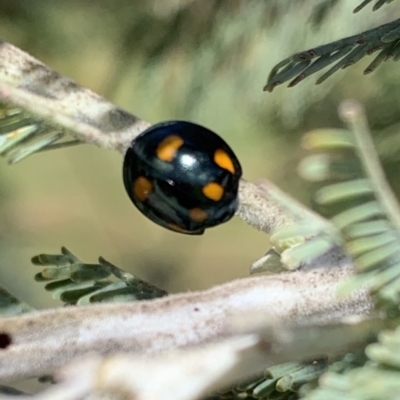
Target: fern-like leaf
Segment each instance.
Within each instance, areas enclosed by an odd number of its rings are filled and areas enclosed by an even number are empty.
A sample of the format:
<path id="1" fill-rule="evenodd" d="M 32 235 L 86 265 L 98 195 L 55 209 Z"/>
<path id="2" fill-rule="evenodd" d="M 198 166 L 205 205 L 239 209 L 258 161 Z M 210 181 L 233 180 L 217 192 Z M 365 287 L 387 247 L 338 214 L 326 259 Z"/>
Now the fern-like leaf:
<path id="1" fill-rule="evenodd" d="M 380 52 L 364 71 L 364 75 L 373 72 L 381 63 L 390 59 L 397 61 L 400 57 L 400 19 L 391 22 L 370 30 L 324 45 L 295 54 L 277 64 L 270 73 L 267 83 L 264 87 L 265 91 L 272 92 L 275 87 L 284 83 L 290 81 L 288 87 L 293 87 L 311 75 L 319 71 L 336 62 L 330 69 L 317 79 L 316 84 L 320 84 L 337 71 L 348 67 L 354 64 L 366 56 L 378 51 Z"/>
<path id="2" fill-rule="evenodd" d="M 33 311 L 35 309 L 24 302 L 18 299 L 0 286 L 0 317 L 15 315 Z"/>
<path id="3" fill-rule="evenodd" d="M 0 155 L 7 157 L 10 163 L 13 164 L 20 161 L 36 152 L 79 144 L 83 142 L 77 140 L 66 140 L 66 134 L 65 130 L 42 119 L 35 117 L 22 109 L 12 106 L 8 106 L 4 105 L 0 110 Z"/>
<path id="4" fill-rule="evenodd" d="M 301 394 L 307 399 L 312 400 L 321 400 L 341 398 L 352 399 L 397 399 L 400 395 L 400 382 L 399 378 L 400 370 L 400 360 L 398 354 L 398 350 L 400 347 L 400 327 L 390 331 L 384 331 L 379 334 L 377 342 L 368 345 L 364 352 L 346 355 L 343 359 L 331 365 L 326 373 L 319 382 L 319 387 L 315 388 L 304 385 L 301 390 Z"/>
<path id="5" fill-rule="evenodd" d="M 55 255 L 43 254 L 33 257 L 31 262 L 35 265 L 46 266 L 43 270 L 35 276 L 35 280 L 41 282 L 49 282 L 44 288 L 52 293 L 53 298 L 58 299 L 68 304 L 74 304 L 81 305 L 96 302 L 124 302 L 151 299 L 164 296 L 169 293 L 138 278 L 133 275 L 122 270 L 100 257 L 98 264 L 90 264 L 84 263 L 69 251 L 63 247 L 60 254 Z"/>
<path id="6" fill-rule="evenodd" d="M 395 0 L 376 0 L 376 2 L 373 7 L 372 10 L 375 11 L 381 8 L 383 5 L 388 4 L 394 1 Z M 363 9 L 365 7 L 369 4 L 373 2 L 375 0 L 364 0 L 360 5 L 355 8 L 353 12 L 356 13 Z"/>
<path id="7" fill-rule="evenodd" d="M 312 131 L 304 137 L 303 143 L 305 147 L 318 153 L 305 158 L 300 167 L 300 172 L 306 179 L 320 183 L 315 193 L 315 201 L 321 213 L 329 217 L 331 221 L 340 231 L 347 251 L 354 259 L 358 273 L 345 288 L 345 293 L 364 284 L 368 285 L 378 305 L 386 309 L 397 308 L 400 303 L 400 212 L 395 199 L 386 181 L 369 134 L 365 118 L 360 106 L 353 102 L 348 102 L 342 108 L 344 117 L 349 124 L 350 131 L 336 130 L 337 137 L 332 141 L 334 131 Z"/>
<path id="8" fill-rule="evenodd" d="M 297 399 L 299 390 L 303 385 L 310 384 L 315 384 L 317 380 L 327 369 L 327 359 L 321 359 L 308 362 L 291 362 L 274 366 L 269 368 L 264 372 L 264 376 L 257 380 L 237 385 L 230 393 L 243 396 L 245 395 L 256 399 L 273 399 L 277 398 L 281 399 Z"/>

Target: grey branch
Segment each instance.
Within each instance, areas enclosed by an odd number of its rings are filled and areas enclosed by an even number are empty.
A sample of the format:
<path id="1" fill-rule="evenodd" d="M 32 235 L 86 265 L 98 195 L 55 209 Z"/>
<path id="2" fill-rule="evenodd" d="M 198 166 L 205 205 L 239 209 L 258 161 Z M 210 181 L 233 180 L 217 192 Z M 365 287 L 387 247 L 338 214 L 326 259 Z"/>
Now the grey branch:
<path id="1" fill-rule="evenodd" d="M 353 273 L 351 263 L 329 269 L 323 268 L 307 271 L 299 271 L 272 276 L 265 276 L 238 280 L 204 291 L 173 295 L 159 299 L 134 303 L 114 304 L 104 304 L 48 310 L 0 320 L 0 332 L 9 336 L 12 344 L 6 349 L 0 351 L 0 380 L 11 380 L 49 373 L 74 358 L 94 351 L 104 354 L 122 351 L 153 353 L 184 346 L 203 344 L 226 335 L 226 326 L 232 315 L 243 313 L 262 313 L 266 320 L 278 320 L 286 323 L 293 322 L 311 323 L 316 322 L 331 322 L 346 316 L 364 314 L 370 310 L 371 304 L 365 292 L 355 292 L 349 299 L 338 299 L 336 291 L 341 282 Z"/>
<path id="2" fill-rule="evenodd" d="M 257 322 L 257 315 L 244 317 L 240 315 L 236 322 L 237 326 L 232 328 L 236 334 L 199 347 L 172 350 L 152 356 L 135 354 L 116 354 L 103 357 L 90 355 L 63 368 L 55 375 L 61 383 L 35 396 L 34 400 L 78 400 L 86 397 L 95 398 L 102 393 L 107 393 L 112 398 L 128 397 L 140 400 L 153 400 L 161 397 L 166 400 L 195 400 L 214 391 L 226 389 L 244 378 L 250 378 L 261 374 L 267 367 L 289 361 L 318 358 L 321 354 L 334 356 L 362 348 L 369 337 L 377 335 L 380 330 L 396 323 L 381 319 L 372 319 L 354 318 L 350 320 L 343 320 L 334 325 L 325 325 L 301 326 L 294 324 L 282 324 L 274 320 L 261 319 L 262 322 Z M 0 396 L 0 400 L 9 400 L 10 396 Z M 18 397 L 24 400 L 32 397 Z"/>

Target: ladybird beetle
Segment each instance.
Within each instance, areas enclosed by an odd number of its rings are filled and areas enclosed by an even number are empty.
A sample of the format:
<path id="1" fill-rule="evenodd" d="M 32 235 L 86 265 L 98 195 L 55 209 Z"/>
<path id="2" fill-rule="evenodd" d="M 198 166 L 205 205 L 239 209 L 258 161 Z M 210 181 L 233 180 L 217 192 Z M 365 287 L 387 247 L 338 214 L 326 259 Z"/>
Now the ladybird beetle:
<path id="1" fill-rule="evenodd" d="M 242 171 L 239 161 L 227 143 L 215 133 L 206 128 L 196 124 L 184 121 L 168 121 L 152 126 L 134 139 L 124 158 L 123 173 L 124 184 L 127 192 L 134 205 L 146 216 L 159 225 L 176 232 L 195 235 L 203 234 L 205 229 L 225 222 L 232 218 L 238 206 L 238 186 Z"/>

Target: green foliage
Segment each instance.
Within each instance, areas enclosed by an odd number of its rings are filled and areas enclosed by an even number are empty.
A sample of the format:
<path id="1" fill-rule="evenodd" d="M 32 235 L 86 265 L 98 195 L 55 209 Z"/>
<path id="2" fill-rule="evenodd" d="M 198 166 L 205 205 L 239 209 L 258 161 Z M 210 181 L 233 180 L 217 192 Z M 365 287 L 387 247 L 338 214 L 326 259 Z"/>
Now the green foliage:
<path id="1" fill-rule="evenodd" d="M 345 247 L 356 263 L 358 274 L 347 286 L 346 292 L 353 290 L 361 285 L 367 284 L 381 309 L 388 311 L 397 308 L 400 303 L 400 212 L 395 198 L 387 184 L 372 143 L 364 117 L 357 105 L 347 103 L 348 109 L 343 111 L 344 118 L 348 118 L 351 130 L 323 131 L 315 131 L 306 135 L 303 144 L 317 153 L 305 159 L 300 167 L 304 177 L 319 184 L 314 196 L 315 202 L 320 212 L 329 217 L 331 221 L 341 233 Z"/>
<path id="2" fill-rule="evenodd" d="M 349 399 L 367 400 L 382 399 L 394 399 L 398 398 L 400 391 L 400 365 L 398 348 L 400 348 L 400 329 L 398 328 L 392 331 L 384 331 L 379 334 L 377 343 L 373 343 L 368 345 L 365 350 L 366 359 L 362 354 L 357 355 L 358 361 L 350 368 L 343 371 L 338 370 L 337 366 L 344 363 L 345 359 L 332 365 L 320 381 L 318 387 L 313 389 L 305 387 L 302 389 L 302 393 L 308 400 L 324 400 L 344 398 Z M 357 364 L 361 365 L 357 368 Z"/>
<path id="3" fill-rule="evenodd" d="M 0 155 L 8 158 L 10 164 L 14 164 L 39 151 L 53 149 L 82 143 L 76 140 L 71 140 L 67 142 L 59 142 L 65 137 L 65 132 L 48 121 L 40 120 L 32 116 L 24 110 L 10 106 L 8 107 L 0 102 Z"/>
<path id="4" fill-rule="evenodd" d="M 373 11 L 375 11 L 382 7 L 383 5 L 391 3 L 394 0 L 376 0 L 376 2 L 373 7 Z M 369 4 L 373 2 L 375 0 L 364 0 L 359 6 L 354 9 L 354 11 L 355 13 L 359 11 Z"/>
<path id="5" fill-rule="evenodd" d="M 246 395 L 258 399 L 287 399 L 293 400 L 298 398 L 299 389 L 304 385 L 315 385 L 318 379 L 327 368 L 327 359 L 321 359 L 308 362 L 293 362 L 277 365 L 269 368 L 264 372 L 264 376 L 258 380 L 239 385 L 233 389 L 230 393 L 237 395 Z"/>
<path id="6" fill-rule="evenodd" d="M 0 286 L 0 316 L 7 316 L 16 315 L 28 312 L 35 311 L 32 307 L 25 303 L 21 301 Z"/>
<path id="7" fill-rule="evenodd" d="M 348 129 L 329 129 L 313 131 L 305 135 L 302 142 L 304 147 L 314 153 L 303 159 L 299 169 L 302 176 L 315 184 L 313 200 L 318 211 L 329 219 L 335 229 L 321 230 L 322 224 L 298 225 L 276 232 L 274 240 L 292 241 L 294 258 L 300 263 L 313 258 L 318 253 L 323 253 L 318 244 L 321 240 L 326 239 L 326 249 L 342 244 L 355 263 L 357 274 L 342 286 L 341 295 L 346 295 L 363 287 L 368 287 L 382 318 L 391 318 L 399 316 L 400 298 L 400 213 L 396 200 L 387 183 L 372 141 L 363 111 L 357 103 L 347 102 L 341 106 L 341 116 L 348 125 Z M 299 395 L 308 399 L 336 399 L 340 398 L 364 400 L 397 398 L 400 392 L 399 378 L 400 364 L 398 354 L 400 347 L 400 327 L 393 330 L 381 332 L 377 338 L 370 337 L 370 344 L 366 343 L 365 350 L 355 354 L 347 354 L 330 365 L 310 372 L 317 377 L 307 383 L 301 373 Z M 264 379 L 244 387 L 254 397 L 274 398 L 277 389 L 293 390 L 287 386 Z M 282 382 L 290 382 L 293 376 L 289 372 Z M 295 242 L 298 237 L 309 240 Z"/>
<path id="8" fill-rule="evenodd" d="M 9 386 L 0 385 L 0 393 L 5 395 L 9 395 L 18 396 L 26 395 L 26 393 Z"/>
<path id="9" fill-rule="evenodd" d="M 69 251 L 63 247 L 60 254 L 55 255 L 43 254 L 36 256 L 32 258 L 32 263 L 36 265 L 45 266 L 43 270 L 35 276 L 35 280 L 39 282 L 48 282 L 45 287 L 47 291 L 51 292 L 54 299 L 58 299 L 68 304 L 77 305 L 82 305 L 97 302 L 124 302 L 151 299 L 167 295 L 167 292 L 138 278 L 133 275 L 122 270 L 112 264 L 101 257 L 98 264 L 90 264 L 84 263 Z"/>
<path id="10" fill-rule="evenodd" d="M 371 63 L 364 69 L 364 74 L 368 74 L 374 71 L 381 63 L 390 59 L 398 61 L 400 57 L 400 19 L 391 22 L 373 29 L 324 45 L 298 53 L 282 61 L 273 68 L 268 78 L 267 83 L 263 89 L 270 92 L 277 86 L 291 80 L 288 87 L 293 87 L 311 75 L 338 61 L 334 66 L 317 79 L 316 84 L 320 84 L 340 69 L 344 69 L 354 64 L 366 56 L 378 51 L 380 52 Z"/>
<path id="11" fill-rule="evenodd" d="M 272 92 L 275 87 L 289 81 L 288 87 L 293 87 L 311 75 L 336 62 L 337 63 L 316 80 L 318 86 L 340 69 L 344 69 L 356 63 L 366 56 L 378 51 L 380 52 L 375 58 L 364 70 L 364 74 L 368 74 L 376 70 L 382 62 L 392 59 L 397 62 L 400 57 L 400 20 L 396 20 L 372 29 L 328 44 L 297 53 L 277 64 L 271 71 L 263 90 Z M 330 11 L 340 1 L 334 0 L 328 0 L 315 7 L 314 16 L 316 21 L 323 20 Z M 377 0 L 373 8 L 373 12 L 379 9 L 384 5 L 390 3 L 394 0 Z M 361 10 L 374 0 L 366 0 L 354 9 L 354 14 Z"/>

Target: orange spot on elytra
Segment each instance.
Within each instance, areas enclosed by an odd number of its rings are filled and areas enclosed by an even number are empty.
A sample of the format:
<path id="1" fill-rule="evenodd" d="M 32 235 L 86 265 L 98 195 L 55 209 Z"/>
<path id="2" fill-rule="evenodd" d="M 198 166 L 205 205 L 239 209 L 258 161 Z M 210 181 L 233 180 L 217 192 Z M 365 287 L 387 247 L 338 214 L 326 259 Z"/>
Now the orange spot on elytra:
<path id="1" fill-rule="evenodd" d="M 208 213 L 202 209 L 200 208 L 194 208 L 189 210 L 189 215 L 190 219 L 196 222 L 198 222 L 200 223 L 204 221 L 208 218 Z"/>
<path id="2" fill-rule="evenodd" d="M 215 201 L 219 201 L 222 197 L 224 193 L 224 189 L 220 184 L 213 182 L 206 185 L 202 188 L 203 194 L 208 198 Z"/>
<path id="3" fill-rule="evenodd" d="M 222 149 L 218 149 L 214 154 L 214 160 L 216 164 L 222 168 L 227 170 L 231 172 L 233 175 L 235 172 L 235 168 L 232 161 L 231 157 L 223 150 Z"/>
<path id="4" fill-rule="evenodd" d="M 183 145 L 184 141 L 182 138 L 176 135 L 170 135 L 161 141 L 158 146 L 156 150 L 156 154 L 159 159 L 163 161 L 170 162 L 173 160 L 178 149 Z"/>
<path id="5" fill-rule="evenodd" d="M 140 176 L 134 181 L 133 188 L 133 192 L 136 198 L 137 197 L 141 202 L 145 201 L 148 196 L 148 195 L 153 189 L 153 184 L 146 178 L 142 176 Z"/>

